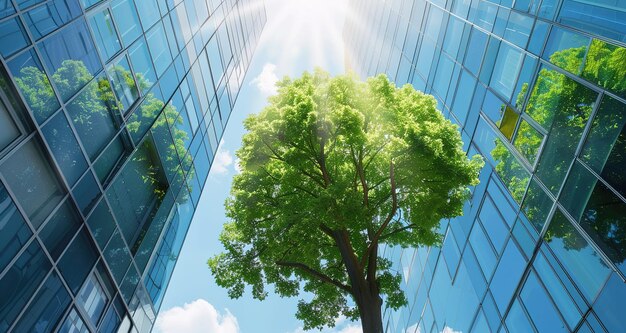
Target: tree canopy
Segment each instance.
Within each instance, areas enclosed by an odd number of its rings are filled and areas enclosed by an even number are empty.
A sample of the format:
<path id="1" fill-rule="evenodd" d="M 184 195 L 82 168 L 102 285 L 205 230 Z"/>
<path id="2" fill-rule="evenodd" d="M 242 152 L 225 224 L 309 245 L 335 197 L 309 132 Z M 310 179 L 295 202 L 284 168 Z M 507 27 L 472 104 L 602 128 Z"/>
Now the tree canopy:
<path id="1" fill-rule="evenodd" d="M 401 276 L 391 269 L 391 262 L 378 254 L 378 247 L 383 243 L 402 247 L 439 244 L 442 238 L 438 231 L 439 220 L 461 215 L 463 203 L 469 196 L 468 186 L 478 184 L 477 174 L 484 163 L 479 156 L 467 157 L 457 128 L 438 111 L 433 97 L 414 90 L 409 84 L 397 89 L 383 74 L 361 83 L 350 75 L 331 78 L 328 73 L 317 70 L 296 79 L 285 78 L 278 83 L 278 95 L 269 98 L 269 104 L 263 111 L 246 119 L 244 125 L 247 130 L 236 156 L 240 159 L 241 173 L 234 177 L 231 193 L 225 204 L 229 219 L 219 237 L 226 251 L 210 259 L 208 263 L 219 285 L 228 289 L 229 295 L 234 298 L 242 296 L 248 284 L 255 299 L 265 299 L 270 284 L 280 296 L 297 296 L 303 291 L 315 294 L 311 300 L 300 299 L 296 316 L 303 321 L 305 329 L 333 326 L 336 316 L 344 315 L 352 319 L 360 318 L 365 332 L 377 332 L 382 328 L 380 313 L 383 295 L 387 307 L 396 309 L 407 303 L 400 286 Z"/>

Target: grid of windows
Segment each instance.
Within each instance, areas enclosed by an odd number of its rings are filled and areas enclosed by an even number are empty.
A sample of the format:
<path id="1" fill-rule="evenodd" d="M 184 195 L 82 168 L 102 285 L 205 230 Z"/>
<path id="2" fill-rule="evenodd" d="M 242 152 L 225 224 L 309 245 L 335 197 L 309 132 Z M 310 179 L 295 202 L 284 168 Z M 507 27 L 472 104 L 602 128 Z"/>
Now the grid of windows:
<path id="1" fill-rule="evenodd" d="M 385 248 L 403 274 L 409 305 L 400 311 L 386 313 L 388 332 L 626 332 L 623 316 L 626 288 L 626 198 L 624 168 L 626 97 L 626 37 L 624 1 L 534 0 L 394 0 L 386 1 L 350 1 L 351 15 L 344 30 L 347 64 L 362 77 L 384 72 L 399 85 L 408 84 L 435 96 L 444 115 L 458 125 L 469 156 L 480 152 L 487 162 L 462 216 L 441 222 L 440 230 L 445 236 L 441 247 L 411 249 Z"/>
<path id="2" fill-rule="evenodd" d="M 55 0 L 13 1 L 0 3 L 0 332 L 148 332 L 152 327 L 221 138 L 266 20 L 264 7 L 251 0 Z"/>

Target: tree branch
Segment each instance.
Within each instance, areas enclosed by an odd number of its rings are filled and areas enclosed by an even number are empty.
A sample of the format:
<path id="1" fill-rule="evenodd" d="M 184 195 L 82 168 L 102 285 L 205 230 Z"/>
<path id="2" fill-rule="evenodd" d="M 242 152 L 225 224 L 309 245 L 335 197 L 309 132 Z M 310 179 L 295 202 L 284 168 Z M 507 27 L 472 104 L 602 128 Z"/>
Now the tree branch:
<path id="1" fill-rule="evenodd" d="M 352 293 L 352 288 L 308 266 L 302 263 L 297 262 L 283 261 L 276 261 L 276 264 L 280 266 L 296 268 L 299 269 L 323 282 L 334 285 L 344 292 L 350 294 Z"/>
<path id="2" fill-rule="evenodd" d="M 398 233 L 410 229 L 417 227 L 417 225 L 415 224 L 411 224 L 400 228 L 396 229 L 385 234 L 380 236 L 379 240 L 381 240 Z"/>
<path id="3" fill-rule="evenodd" d="M 372 252 L 373 248 L 378 246 L 378 242 L 382 233 L 395 215 L 398 207 L 396 189 L 396 183 L 395 179 L 394 164 L 392 160 L 390 163 L 390 174 L 391 190 L 392 206 L 390 211 L 386 218 L 372 238 L 370 240 L 370 244 L 367 248 L 361 260 L 362 265 L 367 261 Z"/>

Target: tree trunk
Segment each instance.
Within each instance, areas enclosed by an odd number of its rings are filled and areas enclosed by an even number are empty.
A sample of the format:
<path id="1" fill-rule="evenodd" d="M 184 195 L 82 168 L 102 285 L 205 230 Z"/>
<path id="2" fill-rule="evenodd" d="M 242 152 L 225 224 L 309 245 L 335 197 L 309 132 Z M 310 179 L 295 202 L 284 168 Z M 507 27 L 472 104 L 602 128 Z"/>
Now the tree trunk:
<path id="1" fill-rule="evenodd" d="M 381 309 L 382 301 L 378 293 L 374 294 L 368 291 L 369 288 L 364 288 L 364 292 L 360 295 L 355 297 L 359 311 L 363 333 L 383 333 L 383 329 Z"/>
<path id="2" fill-rule="evenodd" d="M 331 232 L 339 249 L 351 283 L 352 292 L 351 292 L 359 311 L 363 333 L 383 333 L 382 316 L 381 312 L 382 300 L 380 296 L 380 292 L 375 275 L 376 271 L 375 266 L 369 267 L 373 270 L 370 273 L 371 277 L 367 280 L 357 258 L 354 253 L 347 231 L 343 230 L 336 231 Z M 371 255 L 377 256 L 377 248 Z"/>

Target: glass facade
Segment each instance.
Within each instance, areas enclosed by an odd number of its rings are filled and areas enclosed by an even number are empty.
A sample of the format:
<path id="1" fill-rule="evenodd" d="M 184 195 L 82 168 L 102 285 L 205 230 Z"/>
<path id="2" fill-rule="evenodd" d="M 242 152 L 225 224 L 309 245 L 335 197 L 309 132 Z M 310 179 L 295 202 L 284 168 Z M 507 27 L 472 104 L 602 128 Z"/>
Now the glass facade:
<path id="1" fill-rule="evenodd" d="M 0 2 L 0 332 L 150 332 L 221 138 L 266 20 L 264 3 L 250 0 L 17 0 Z"/>
<path id="2" fill-rule="evenodd" d="M 440 230 L 444 237 L 441 246 L 415 249 L 385 248 L 386 255 L 392 258 L 401 274 L 409 305 L 399 311 L 385 313 L 387 332 L 625 332 L 626 282 L 626 181 L 624 177 L 626 140 L 626 2 L 619 0 L 604 1 L 560 0 L 353 0 L 344 33 L 347 65 L 362 78 L 384 72 L 399 85 L 409 84 L 435 97 L 444 115 L 459 127 L 468 155 L 483 154 L 486 164 L 461 217 L 441 222 Z"/>

